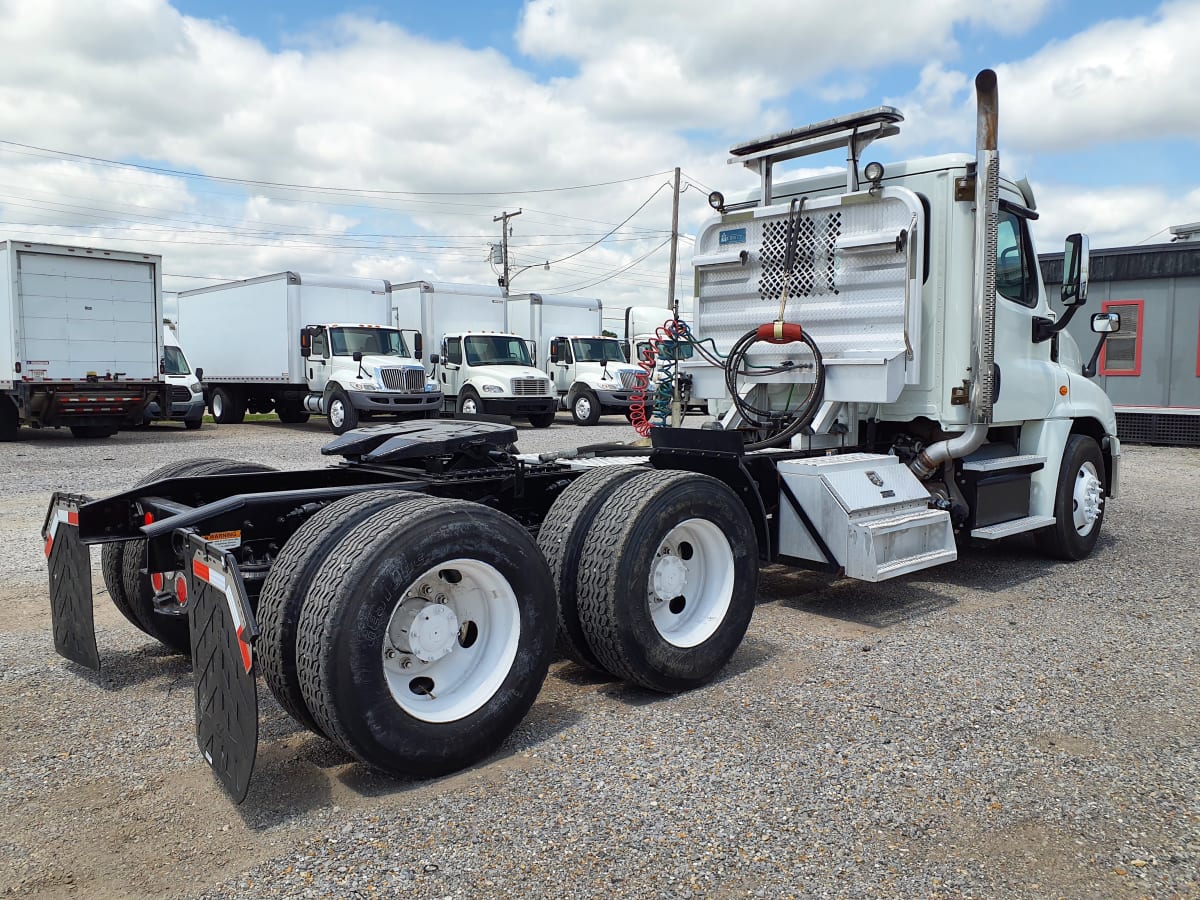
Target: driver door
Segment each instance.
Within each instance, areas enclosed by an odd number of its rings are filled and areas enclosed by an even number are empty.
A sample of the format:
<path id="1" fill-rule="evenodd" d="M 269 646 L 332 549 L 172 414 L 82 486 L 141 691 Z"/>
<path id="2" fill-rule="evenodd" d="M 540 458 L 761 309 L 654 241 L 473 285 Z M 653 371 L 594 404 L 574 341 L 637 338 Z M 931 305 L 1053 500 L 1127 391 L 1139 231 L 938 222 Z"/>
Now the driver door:
<path id="1" fill-rule="evenodd" d="M 323 329 L 312 336 L 310 355 L 308 359 L 308 377 L 310 390 L 315 393 L 322 393 L 329 379 L 330 366 L 328 333 Z"/>
<path id="2" fill-rule="evenodd" d="M 556 337 L 551 341 L 552 355 L 551 373 L 556 391 L 561 394 L 569 390 L 573 381 L 572 376 L 573 355 L 570 341 L 564 337 Z"/>
<path id="3" fill-rule="evenodd" d="M 1053 317 L 1048 304 L 1026 218 L 1002 201 L 997 232 L 997 289 L 994 362 L 999 373 L 999 388 L 993 411 L 993 423 L 1015 423 L 1046 418 L 1058 397 L 1058 366 L 1050 362 L 1051 341 L 1033 343 L 1034 319 Z"/>

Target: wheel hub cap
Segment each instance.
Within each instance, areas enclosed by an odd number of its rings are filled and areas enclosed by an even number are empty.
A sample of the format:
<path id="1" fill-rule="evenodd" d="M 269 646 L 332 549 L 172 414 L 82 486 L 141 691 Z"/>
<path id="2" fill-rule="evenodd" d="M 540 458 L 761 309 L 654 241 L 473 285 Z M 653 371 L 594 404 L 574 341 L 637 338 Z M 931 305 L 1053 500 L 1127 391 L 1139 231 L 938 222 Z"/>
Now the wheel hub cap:
<path id="1" fill-rule="evenodd" d="M 687 579 L 687 569 L 682 560 L 673 555 L 664 555 L 659 558 L 655 564 L 652 577 L 652 584 L 657 600 L 670 600 L 683 594 Z"/>
<path id="2" fill-rule="evenodd" d="M 1102 483 L 1090 466 L 1084 466 L 1078 473 L 1073 494 L 1073 517 L 1076 528 L 1082 534 L 1088 534 L 1100 515 L 1103 502 Z"/>
<path id="3" fill-rule="evenodd" d="M 586 398 L 581 398 L 576 401 L 576 409 L 577 413 L 580 418 L 586 418 L 590 415 L 591 407 L 590 401 Z"/>
<path id="4" fill-rule="evenodd" d="M 456 643 L 459 632 L 459 621 L 457 615 L 448 605 L 416 599 L 405 602 L 393 620 L 390 635 L 394 646 L 402 652 L 409 653 L 426 663 L 433 662 L 447 655 Z"/>
<path id="5" fill-rule="evenodd" d="M 340 427 L 344 420 L 344 411 L 340 401 L 335 401 L 331 406 L 329 416 L 331 423 L 336 427 Z"/>

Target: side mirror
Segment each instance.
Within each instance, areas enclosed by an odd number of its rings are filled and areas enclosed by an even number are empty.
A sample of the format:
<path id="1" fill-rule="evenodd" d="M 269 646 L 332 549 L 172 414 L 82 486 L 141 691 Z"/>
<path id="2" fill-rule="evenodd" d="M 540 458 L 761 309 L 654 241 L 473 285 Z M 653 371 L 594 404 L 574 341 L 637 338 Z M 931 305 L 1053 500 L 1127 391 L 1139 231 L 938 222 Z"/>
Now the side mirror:
<path id="1" fill-rule="evenodd" d="M 1119 332 L 1121 328 L 1121 321 L 1119 313 L 1095 313 L 1091 319 L 1091 329 L 1094 333 L 1103 334 L 1107 334 Z"/>
<path id="2" fill-rule="evenodd" d="M 549 359 L 551 363 L 558 363 L 558 342 L 553 340 L 550 344 L 549 353 Z"/>
<path id="3" fill-rule="evenodd" d="M 195 374 L 198 381 L 202 381 L 204 374 L 204 370 L 201 366 L 195 369 Z"/>
<path id="4" fill-rule="evenodd" d="M 414 335 L 413 341 L 414 345 L 414 355 L 416 360 L 421 360 L 423 356 L 423 344 L 421 332 L 417 331 Z"/>
<path id="5" fill-rule="evenodd" d="M 300 339 L 300 353 L 302 357 L 306 359 L 310 357 L 311 353 L 311 344 L 312 332 L 308 327 L 301 330 Z"/>
<path id="6" fill-rule="evenodd" d="M 431 354 L 429 358 L 430 364 L 435 366 L 439 364 L 441 360 L 440 354 Z"/>
<path id="7" fill-rule="evenodd" d="M 364 354 L 360 351 L 354 351 L 352 354 L 352 360 L 357 363 L 361 363 Z"/>
<path id="8" fill-rule="evenodd" d="M 1085 304 L 1087 297 L 1089 270 L 1089 243 L 1086 235 L 1076 233 L 1067 237 L 1064 251 L 1063 276 L 1061 299 L 1064 306 L 1071 307 Z"/>

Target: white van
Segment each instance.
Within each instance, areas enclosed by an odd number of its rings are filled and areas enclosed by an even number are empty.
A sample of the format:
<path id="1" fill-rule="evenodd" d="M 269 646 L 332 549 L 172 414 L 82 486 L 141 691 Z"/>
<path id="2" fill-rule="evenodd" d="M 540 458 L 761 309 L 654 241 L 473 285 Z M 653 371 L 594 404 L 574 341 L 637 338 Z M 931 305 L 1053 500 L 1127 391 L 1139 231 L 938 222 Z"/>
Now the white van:
<path id="1" fill-rule="evenodd" d="M 147 406 L 146 421 L 182 421 L 187 429 L 193 430 L 201 428 L 205 405 L 203 390 L 170 326 L 163 326 L 163 378 L 167 385 L 168 412 L 164 415 L 159 404 L 155 401 Z"/>

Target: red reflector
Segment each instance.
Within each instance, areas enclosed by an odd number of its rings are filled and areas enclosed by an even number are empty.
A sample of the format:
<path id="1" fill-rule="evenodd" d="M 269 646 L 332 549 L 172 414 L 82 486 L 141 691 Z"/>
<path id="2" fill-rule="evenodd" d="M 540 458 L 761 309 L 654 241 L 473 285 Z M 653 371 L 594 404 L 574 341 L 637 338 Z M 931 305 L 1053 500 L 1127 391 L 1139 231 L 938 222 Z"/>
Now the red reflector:
<path id="1" fill-rule="evenodd" d="M 146 512 L 144 515 L 144 525 L 149 525 L 153 524 L 155 520 L 154 516 L 152 512 Z"/>
<path id="2" fill-rule="evenodd" d="M 197 559 L 193 559 L 192 569 L 194 574 L 203 581 L 208 582 L 210 578 L 210 574 L 209 567 Z"/>
<path id="3" fill-rule="evenodd" d="M 188 594 L 187 591 L 187 579 L 182 573 L 176 576 L 174 587 L 177 599 L 181 606 L 186 606 Z"/>
<path id="4" fill-rule="evenodd" d="M 51 555 L 53 543 L 53 536 L 47 538 L 44 547 L 44 553 L 47 558 Z"/>
<path id="5" fill-rule="evenodd" d="M 165 580 L 163 574 L 157 572 L 150 575 L 151 584 L 155 592 L 160 592 L 164 589 Z"/>
<path id="6" fill-rule="evenodd" d="M 75 511 L 69 511 L 67 517 L 67 523 L 72 526 L 78 526 L 78 513 Z"/>
<path id="7" fill-rule="evenodd" d="M 244 670 L 249 673 L 252 667 L 252 656 L 250 647 L 243 637 L 244 629 L 242 626 L 237 629 L 237 634 Z"/>

